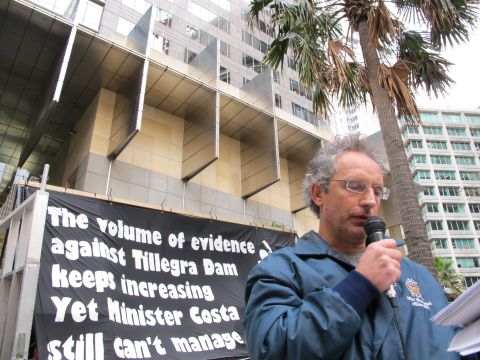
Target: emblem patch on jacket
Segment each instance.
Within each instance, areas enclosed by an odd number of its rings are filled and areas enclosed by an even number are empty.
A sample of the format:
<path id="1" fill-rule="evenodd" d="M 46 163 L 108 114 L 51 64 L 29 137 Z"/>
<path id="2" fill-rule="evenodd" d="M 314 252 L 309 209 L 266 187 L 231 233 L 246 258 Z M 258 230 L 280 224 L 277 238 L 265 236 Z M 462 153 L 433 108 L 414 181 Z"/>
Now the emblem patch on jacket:
<path id="1" fill-rule="evenodd" d="M 405 282 L 405 284 L 411 295 L 412 296 L 406 296 L 407 299 L 411 302 L 413 306 L 422 307 L 429 310 L 432 304 L 429 300 L 428 302 L 424 300 L 420 291 L 420 287 L 416 281 L 410 278 L 408 278 Z"/>

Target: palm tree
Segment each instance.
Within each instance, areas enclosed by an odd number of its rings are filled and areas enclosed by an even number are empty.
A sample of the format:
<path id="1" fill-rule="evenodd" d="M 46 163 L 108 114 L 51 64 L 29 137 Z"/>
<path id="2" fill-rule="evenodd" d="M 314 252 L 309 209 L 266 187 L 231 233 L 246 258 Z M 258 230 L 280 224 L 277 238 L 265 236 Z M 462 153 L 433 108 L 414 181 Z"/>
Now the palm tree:
<path id="1" fill-rule="evenodd" d="M 265 63 L 275 69 L 283 66 L 284 55 L 288 54 L 295 60 L 300 81 L 304 86 L 313 90 L 313 109 L 326 122 L 332 110 L 332 99 L 338 99 L 340 106 L 354 107 L 370 99 L 377 113 L 384 142 L 391 167 L 391 173 L 399 204 L 401 221 L 404 228 L 410 258 L 424 265 L 433 273 L 434 269 L 426 231 L 397 121 L 397 116 L 408 122 L 419 124 L 420 120 L 413 93 L 417 89 L 422 87 L 430 94 L 444 93 L 452 81 L 447 74 L 447 68 L 451 64 L 438 54 L 447 44 L 468 41 L 468 29 L 473 27 L 478 17 L 478 0 L 392 0 L 399 17 L 394 16 L 383 0 L 299 0 L 291 4 L 283 0 L 251 0 L 249 15 L 251 26 L 267 8 L 271 14 L 270 25 L 275 34 L 264 59 Z M 400 18 L 425 24 L 430 28 L 428 32 L 408 29 Z M 363 63 L 356 61 L 353 43 L 353 34 L 357 32 L 363 57 Z"/>
<path id="2" fill-rule="evenodd" d="M 433 257 L 434 265 L 437 279 L 444 289 L 446 293 L 450 300 L 452 300 L 459 296 L 464 290 L 463 281 L 463 276 L 457 273 L 453 266 L 453 262 L 448 259 L 437 257 Z"/>

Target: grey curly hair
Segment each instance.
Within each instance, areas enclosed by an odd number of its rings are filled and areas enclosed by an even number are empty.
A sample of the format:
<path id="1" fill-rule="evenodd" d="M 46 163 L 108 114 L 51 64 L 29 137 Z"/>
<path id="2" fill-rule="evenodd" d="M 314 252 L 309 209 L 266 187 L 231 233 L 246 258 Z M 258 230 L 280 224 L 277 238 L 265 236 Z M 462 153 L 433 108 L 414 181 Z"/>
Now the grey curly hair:
<path id="1" fill-rule="evenodd" d="M 384 174 L 386 169 L 373 149 L 368 146 L 364 141 L 360 139 L 358 135 L 349 135 L 344 137 L 336 136 L 333 142 L 324 144 L 317 152 L 308 165 L 304 183 L 304 195 L 307 206 L 318 216 L 320 213 L 320 208 L 313 202 L 311 192 L 311 186 L 316 183 L 323 189 L 327 189 L 331 178 L 335 172 L 337 159 L 342 153 L 351 151 L 363 153 L 367 155 L 379 165 Z"/>

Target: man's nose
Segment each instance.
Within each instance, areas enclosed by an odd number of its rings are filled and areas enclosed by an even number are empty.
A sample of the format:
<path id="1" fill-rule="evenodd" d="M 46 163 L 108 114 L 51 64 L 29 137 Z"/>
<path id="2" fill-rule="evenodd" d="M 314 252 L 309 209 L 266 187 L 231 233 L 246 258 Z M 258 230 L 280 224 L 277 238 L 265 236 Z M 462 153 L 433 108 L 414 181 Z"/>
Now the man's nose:
<path id="1" fill-rule="evenodd" d="M 364 206 L 369 206 L 367 207 L 372 208 L 377 205 L 377 200 L 378 200 L 374 193 L 374 191 L 372 187 L 368 187 L 368 189 L 362 194 L 361 205 Z"/>

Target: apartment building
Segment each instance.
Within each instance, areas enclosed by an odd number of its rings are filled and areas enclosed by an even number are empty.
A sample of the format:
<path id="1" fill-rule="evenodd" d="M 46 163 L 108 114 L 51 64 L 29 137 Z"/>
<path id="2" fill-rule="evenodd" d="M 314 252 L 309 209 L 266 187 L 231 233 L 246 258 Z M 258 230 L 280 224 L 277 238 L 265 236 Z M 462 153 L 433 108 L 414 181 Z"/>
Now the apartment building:
<path id="1" fill-rule="evenodd" d="M 469 286 L 480 279 L 480 160 L 480 111 L 447 111 L 423 109 L 421 113 L 422 127 L 401 123 L 401 130 L 414 181 L 422 186 L 422 191 L 418 195 L 432 249 L 433 255 L 452 260 L 459 273 L 465 277 L 466 285 Z"/>

